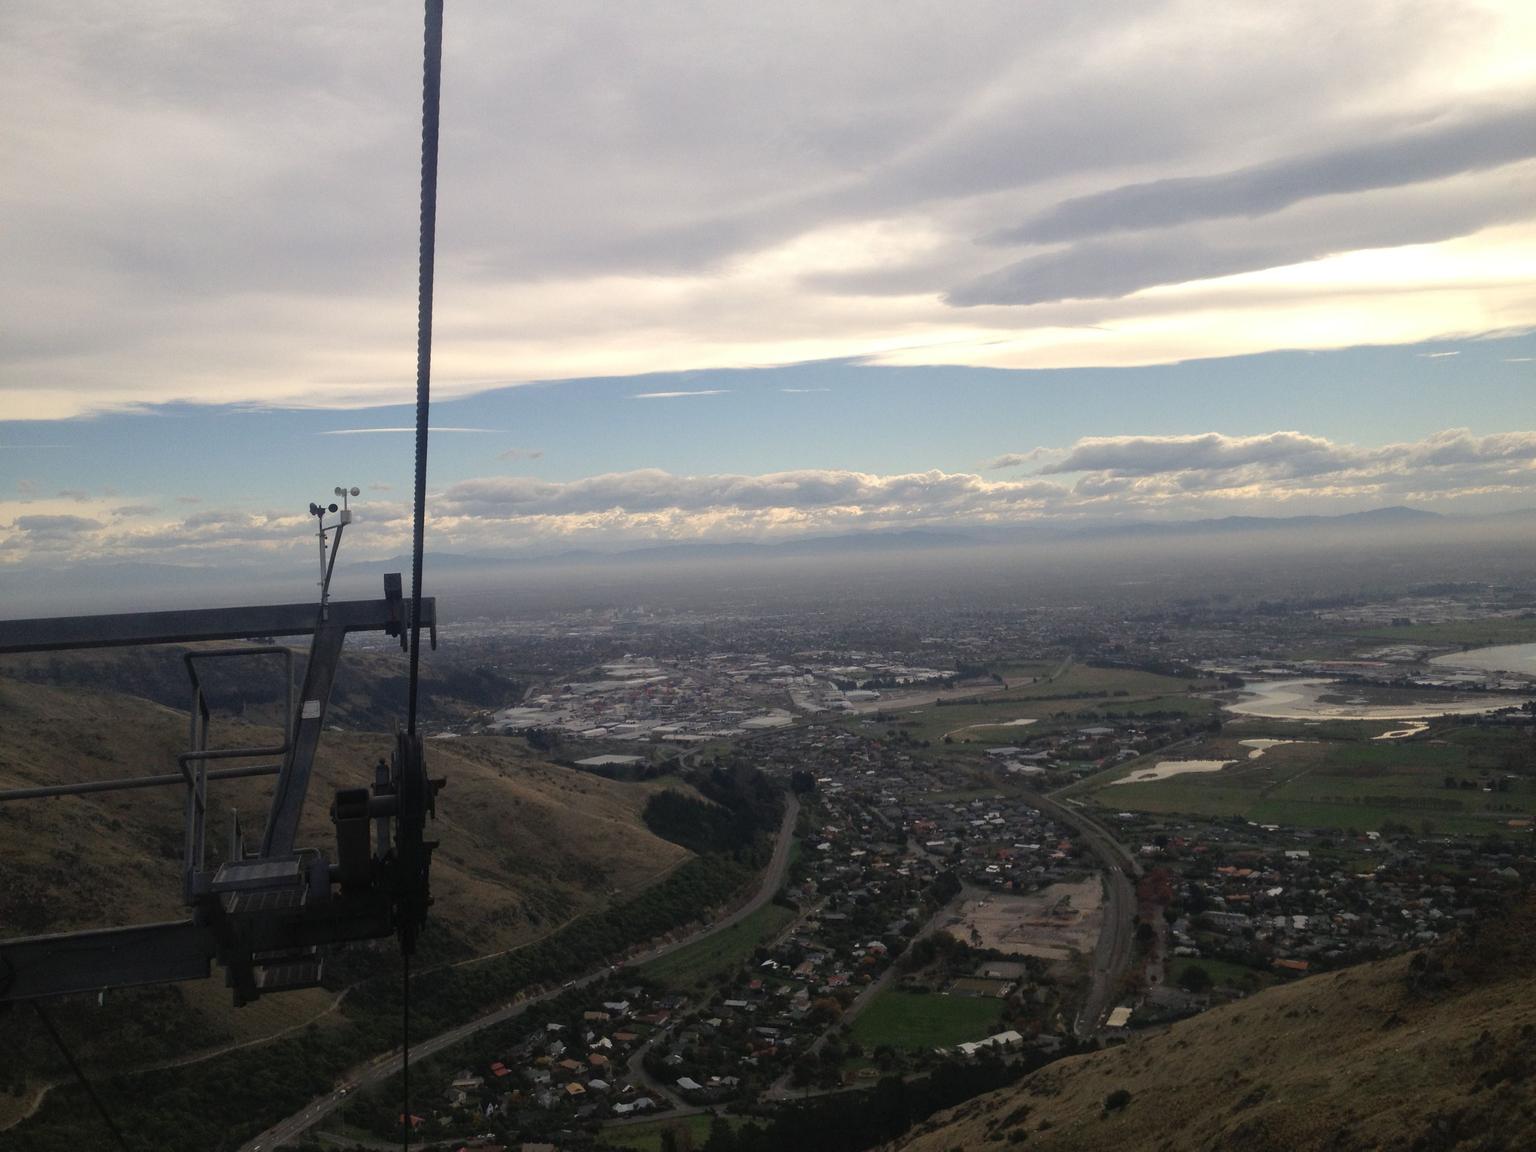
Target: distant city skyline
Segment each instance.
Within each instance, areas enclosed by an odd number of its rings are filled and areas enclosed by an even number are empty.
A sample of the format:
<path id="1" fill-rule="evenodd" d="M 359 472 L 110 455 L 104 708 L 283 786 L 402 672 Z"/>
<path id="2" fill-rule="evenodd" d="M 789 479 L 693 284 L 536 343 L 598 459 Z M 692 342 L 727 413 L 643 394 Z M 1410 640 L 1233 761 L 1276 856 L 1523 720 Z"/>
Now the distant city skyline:
<path id="1" fill-rule="evenodd" d="M 572 4 L 538 10 L 464 1 L 447 12 L 430 547 L 444 551 L 501 551 L 1058 519 L 1336 513 L 1394 504 L 1473 514 L 1536 506 L 1536 15 L 1518 3 L 1207 5 L 1176 3 L 777 6 L 762 13 L 710 6 Z M 360 485 L 358 555 L 400 552 L 408 519 L 420 26 L 412 13 L 363 5 L 53 5 L 21 0 L 4 15 L 0 195 L 8 220 L 0 271 L 0 569 L 96 562 L 232 563 L 307 549 L 305 505 L 340 483 Z"/>

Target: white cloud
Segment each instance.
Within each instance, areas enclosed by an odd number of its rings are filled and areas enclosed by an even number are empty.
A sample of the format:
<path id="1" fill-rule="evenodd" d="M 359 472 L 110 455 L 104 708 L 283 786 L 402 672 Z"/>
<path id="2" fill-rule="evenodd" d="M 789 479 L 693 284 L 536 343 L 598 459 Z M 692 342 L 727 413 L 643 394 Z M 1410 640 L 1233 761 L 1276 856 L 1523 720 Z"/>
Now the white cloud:
<path id="1" fill-rule="evenodd" d="M 728 394 L 731 390 L 725 389 L 702 389 L 698 390 L 658 391 L 633 394 L 630 399 L 670 399 L 707 396 L 712 396 Z"/>
<path id="2" fill-rule="evenodd" d="M 1536 431 L 1476 435 L 1465 429 L 1449 429 L 1417 441 L 1366 449 L 1292 431 L 1239 438 L 1216 433 L 1176 436 L 1084 437 L 1060 460 L 1041 470 L 1043 474 L 1080 473 L 1073 494 L 1100 501 L 1111 497 L 1131 507 L 1173 506 L 1189 500 L 1241 500 L 1259 504 L 1311 500 L 1327 503 L 1354 500 L 1433 502 L 1496 493 L 1528 497 L 1536 496 Z"/>
<path id="3" fill-rule="evenodd" d="M 438 505 L 442 513 L 491 520 L 534 516 L 616 512 L 648 513 L 666 510 L 697 512 L 727 509 L 757 511 L 803 511 L 832 508 L 856 509 L 864 512 L 906 509 L 935 514 L 982 506 L 1036 504 L 1062 495 L 1063 487 L 1047 481 L 987 482 L 974 475 L 936 471 L 884 476 L 841 470 L 803 470 L 757 475 L 678 476 L 659 469 L 644 469 L 565 482 L 546 481 L 529 478 L 491 478 L 461 482 L 447 487 Z"/>
<path id="4" fill-rule="evenodd" d="M 1062 453 L 1058 450 L 1039 446 L 1026 452 L 1018 453 L 1006 453 L 993 458 L 983 466 L 988 470 L 1003 470 L 1021 467 L 1057 457 Z"/>
<path id="5" fill-rule="evenodd" d="M 644 468 L 561 481 L 522 476 L 490 476 L 451 483 L 430 501 L 430 546 L 451 552 L 708 539 L 780 540 L 813 533 L 994 525 L 1090 517 L 1177 519 L 1233 514 L 1277 515 L 1354 511 L 1398 502 L 1446 508 L 1486 507 L 1489 499 L 1528 504 L 1536 497 L 1536 430 L 1483 434 L 1450 428 L 1419 440 L 1367 448 L 1293 430 L 1238 437 L 1211 431 L 1184 435 L 1085 437 L 1065 449 L 1038 448 L 1012 457 L 1043 466 L 1037 474 L 1009 480 L 941 470 L 880 474 L 843 469 L 805 469 L 755 474 L 679 474 Z M 312 520 L 303 514 L 219 508 L 169 518 L 148 502 L 117 496 L 80 507 L 68 497 L 0 503 L 0 562 L 8 564 L 116 559 L 235 563 L 263 558 L 294 564 L 307 563 L 312 545 Z M 396 555 L 408 543 L 412 520 L 407 504 L 371 503 L 354 511 L 359 529 L 348 537 L 352 557 Z"/>
<path id="6" fill-rule="evenodd" d="M 663 7 L 584 0 L 544 8 L 465 0 L 448 14 L 434 392 L 452 397 L 501 383 L 865 357 L 880 363 L 1035 367 L 1149 363 L 1262 350 L 1406 342 L 1536 326 L 1536 201 L 1520 178 L 1536 31 L 1523 5 L 1453 0 L 1227 4 L 1218 22 L 1195 0 L 1109 0 L 1093 6 L 977 0 L 959 12 L 940 0 Z M 180 399 L 340 408 L 409 401 L 414 357 L 418 23 L 392 7 L 351 2 L 127 7 L 104 0 L 11 0 L 0 58 L 0 206 L 8 225 L 0 244 L 0 378 L 7 416 L 38 419 Z M 1012 229 L 1020 252 L 974 242 Z M 1363 246 L 1409 259 L 1350 262 Z"/>
<path id="7" fill-rule="evenodd" d="M 1102 472 L 1120 476 L 1142 476 L 1176 472 L 1224 470 L 1256 464 L 1295 470 L 1319 471 L 1336 470 L 1347 452 L 1323 438 L 1295 432 L 1278 432 L 1260 436 L 1234 437 L 1212 432 L 1196 435 L 1091 437 L 1080 439 L 1063 458 L 1041 469 L 1042 474 Z"/>

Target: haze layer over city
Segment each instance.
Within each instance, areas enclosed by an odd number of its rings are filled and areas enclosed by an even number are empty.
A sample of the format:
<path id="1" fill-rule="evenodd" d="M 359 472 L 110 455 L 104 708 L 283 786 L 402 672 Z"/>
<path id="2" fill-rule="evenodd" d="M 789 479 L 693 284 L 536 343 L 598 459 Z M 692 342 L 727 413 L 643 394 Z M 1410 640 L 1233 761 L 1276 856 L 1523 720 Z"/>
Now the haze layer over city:
<path id="1" fill-rule="evenodd" d="M 364 1149 L 909 1152 L 1022 1144 L 1047 1150 L 1512 1150 L 1536 1143 L 1536 14 L 1497 0 L 1253 3 L 553 4 L 408 5 L 14 3 L 0 17 L 0 303 L 0 1151 Z"/>

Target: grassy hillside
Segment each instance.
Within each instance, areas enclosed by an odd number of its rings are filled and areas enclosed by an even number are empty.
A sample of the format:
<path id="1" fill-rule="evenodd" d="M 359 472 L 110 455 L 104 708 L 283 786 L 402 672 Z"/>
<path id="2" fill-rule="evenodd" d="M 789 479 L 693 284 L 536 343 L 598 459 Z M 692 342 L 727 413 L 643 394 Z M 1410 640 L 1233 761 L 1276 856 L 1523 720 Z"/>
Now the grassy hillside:
<path id="1" fill-rule="evenodd" d="M 0 676 L 27 682 L 136 696 L 176 709 L 187 709 L 191 695 L 184 654 L 230 647 L 222 644 L 173 644 L 156 646 L 36 653 L 0 656 Z M 348 647 L 340 660 L 327 713 L 327 724 L 354 730 L 386 732 L 407 707 L 403 657 L 396 651 L 366 651 Z M 254 723 L 281 724 L 287 687 L 283 660 L 278 655 L 200 663 L 198 672 L 214 714 L 240 717 Z M 426 652 L 421 662 L 421 710 L 428 720 L 451 721 L 472 711 L 501 707 L 521 696 L 522 685 L 490 669 L 466 667 Z M 294 648 L 294 680 L 302 682 L 308 651 L 307 644 Z"/>
<path id="2" fill-rule="evenodd" d="M 652 885 L 690 855 L 646 829 L 641 814 L 651 794 L 677 782 L 619 783 L 538 762 L 515 740 L 486 737 L 429 742 L 429 770 L 449 777 L 433 833 L 443 843 L 435 857 L 433 922 L 422 945 L 443 961 L 495 953 L 541 937 L 560 924 Z M 0 804 L 0 937 L 180 917 L 181 790 L 166 788 Z M 185 715 L 141 699 L 0 679 L 0 788 L 173 771 L 186 737 Z M 65 1000 L 57 1012 L 88 1066 L 118 1068 L 211 1050 L 314 1022 L 332 1023 L 338 989 L 316 989 L 274 997 L 237 1011 L 218 977 L 202 983 L 112 994 L 103 1006 Z M 336 786 L 370 781 L 373 763 L 390 749 L 389 737 L 327 732 L 308 794 L 301 843 L 333 845 L 328 806 Z M 56 1056 L 34 1030 L 0 1084 L 0 1127 L 27 1107 L 37 1084 L 61 1075 Z M 230 806 L 238 807 L 249 831 L 260 832 L 270 779 L 212 784 L 209 852 L 222 851 Z M 275 743 L 277 733 L 231 720 L 215 726 L 216 743 Z"/>
<path id="3" fill-rule="evenodd" d="M 1237 1149 L 1253 1152 L 1388 1149 L 1495 1151 L 1536 1147 L 1536 904 L 1528 902 L 1505 920 L 1484 925 L 1475 939 L 1278 987 L 1115 1048 L 1054 1063 L 1013 1086 L 936 1115 L 898 1146 L 907 1152 L 945 1152 L 1001 1145 L 1069 1152 L 1114 1148 L 1126 1152 Z"/>

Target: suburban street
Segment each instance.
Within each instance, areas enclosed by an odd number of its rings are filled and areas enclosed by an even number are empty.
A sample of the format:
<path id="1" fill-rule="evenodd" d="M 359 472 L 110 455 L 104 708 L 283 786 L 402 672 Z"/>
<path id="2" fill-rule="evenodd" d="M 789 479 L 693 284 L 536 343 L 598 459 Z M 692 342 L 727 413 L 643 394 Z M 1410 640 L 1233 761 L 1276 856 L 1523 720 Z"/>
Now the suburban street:
<path id="1" fill-rule="evenodd" d="M 379 1056 L 345 1073 L 344 1086 L 311 1101 L 305 1108 L 266 1130 L 241 1146 L 240 1152 L 266 1152 L 290 1143 L 342 1106 L 349 1093 L 384 1081 L 399 1073 L 403 1064 L 400 1051 Z M 626 965 L 639 965 L 678 951 L 744 920 L 769 902 L 782 884 L 787 871 L 795 824 L 800 810 L 799 799 L 792 793 L 787 794 L 783 819 L 777 834 L 774 852 L 760 884 L 751 898 L 725 917 L 677 941 L 661 945 L 626 960 Z M 570 988 L 587 986 L 607 976 L 611 969 L 603 968 L 572 979 L 561 987 L 518 1000 L 431 1038 L 412 1042 L 411 1051 L 413 1062 L 430 1057 L 480 1031 L 517 1017 L 534 1004 L 554 997 Z"/>
<path id="2" fill-rule="evenodd" d="M 828 1037 L 842 1025 L 851 1025 L 869 1005 L 897 977 L 898 965 L 892 962 L 878 979 L 866 986 L 836 1021 L 831 1024 L 812 1044 L 808 1050 L 812 1056 L 820 1051 Z M 966 896 L 963 890 L 934 912 L 913 937 L 913 942 L 930 934 L 954 916 Z M 781 1100 L 797 1093 L 790 1087 L 791 1073 L 786 1072 L 763 1095 L 767 1101 Z M 818 1092 L 805 1092 L 805 1095 L 822 1094 Z"/>

